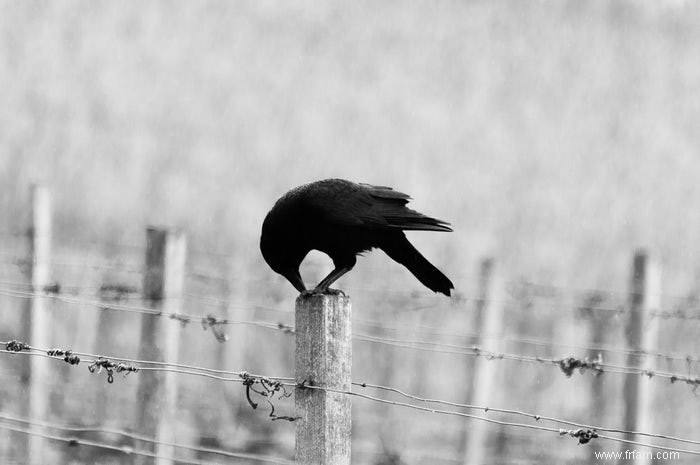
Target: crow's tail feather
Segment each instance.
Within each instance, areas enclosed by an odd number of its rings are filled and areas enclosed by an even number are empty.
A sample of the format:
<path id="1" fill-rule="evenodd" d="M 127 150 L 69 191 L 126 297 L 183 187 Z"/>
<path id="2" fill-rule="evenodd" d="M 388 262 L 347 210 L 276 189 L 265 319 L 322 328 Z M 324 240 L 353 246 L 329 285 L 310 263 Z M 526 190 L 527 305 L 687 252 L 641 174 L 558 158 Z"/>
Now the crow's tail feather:
<path id="1" fill-rule="evenodd" d="M 401 233 L 396 235 L 392 235 L 392 239 L 381 245 L 381 249 L 390 257 L 394 260 L 403 265 L 423 284 L 434 292 L 439 292 L 449 296 L 454 286 L 452 282 L 439 270 L 424 257 L 420 253 L 408 240 L 404 234 Z"/>

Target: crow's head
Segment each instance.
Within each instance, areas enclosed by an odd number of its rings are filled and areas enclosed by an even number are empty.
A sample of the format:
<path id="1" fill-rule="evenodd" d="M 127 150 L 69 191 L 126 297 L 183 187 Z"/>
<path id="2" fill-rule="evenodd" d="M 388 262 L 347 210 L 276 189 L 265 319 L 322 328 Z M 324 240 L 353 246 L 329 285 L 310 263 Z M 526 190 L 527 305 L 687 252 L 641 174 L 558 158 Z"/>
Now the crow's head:
<path id="1" fill-rule="evenodd" d="M 299 242 L 292 237 L 289 232 L 282 228 L 275 219 L 274 215 L 268 214 L 263 223 L 260 243 L 260 247 L 263 257 L 267 263 L 274 271 L 283 276 L 300 292 L 307 290 L 299 273 L 299 268 L 303 259 L 308 251 L 301 248 Z"/>

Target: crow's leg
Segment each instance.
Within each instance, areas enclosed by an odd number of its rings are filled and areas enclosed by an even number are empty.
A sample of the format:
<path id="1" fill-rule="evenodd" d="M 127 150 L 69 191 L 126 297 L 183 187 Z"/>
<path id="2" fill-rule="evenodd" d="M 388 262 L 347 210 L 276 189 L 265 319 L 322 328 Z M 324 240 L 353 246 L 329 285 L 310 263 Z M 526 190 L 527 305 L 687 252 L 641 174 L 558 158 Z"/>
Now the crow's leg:
<path id="1" fill-rule="evenodd" d="M 328 274 L 316 287 L 313 292 L 317 292 L 324 293 L 329 291 L 329 286 L 341 277 L 352 269 L 352 267 L 337 267 Z"/>

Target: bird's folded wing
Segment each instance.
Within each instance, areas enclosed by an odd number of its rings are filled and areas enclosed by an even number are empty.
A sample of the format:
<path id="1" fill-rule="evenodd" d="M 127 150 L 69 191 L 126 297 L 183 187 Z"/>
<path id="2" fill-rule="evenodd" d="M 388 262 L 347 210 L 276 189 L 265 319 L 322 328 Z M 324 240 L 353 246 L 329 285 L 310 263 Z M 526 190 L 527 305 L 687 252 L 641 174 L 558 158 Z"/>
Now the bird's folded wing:
<path id="1" fill-rule="evenodd" d="M 335 224 L 380 229 L 419 230 L 451 231 L 447 223 L 437 219 L 429 217 L 406 207 L 410 198 L 407 194 L 396 191 L 388 187 L 365 184 L 360 184 L 361 189 L 356 189 L 336 192 L 332 199 L 323 205 L 317 205 L 319 209 L 323 210 L 326 220 Z"/>
<path id="2" fill-rule="evenodd" d="M 410 196 L 404 193 L 396 191 L 388 187 L 380 186 L 374 186 L 365 184 L 369 194 L 375 200 L 372 204 L 371 215 L 372 220 L 376 221 L 377 218 L 381 218 L 383 224 L 392 229 L 411 230 L 419 230 L 452 231 L 446 222 L 422 214 L 414 210 L 407 208 L 406 205 L 411 198 Z"/>

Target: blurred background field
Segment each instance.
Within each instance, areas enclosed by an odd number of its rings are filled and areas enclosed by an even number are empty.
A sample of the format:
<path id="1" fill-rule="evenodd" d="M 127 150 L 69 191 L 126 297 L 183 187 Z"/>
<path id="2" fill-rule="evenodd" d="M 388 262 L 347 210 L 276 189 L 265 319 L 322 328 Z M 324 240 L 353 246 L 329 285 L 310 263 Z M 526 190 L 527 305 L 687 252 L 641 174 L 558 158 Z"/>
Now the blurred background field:
<path id="1" fill-rule="evenodd" d="M 271 204 L 290 187 L 331 176 L 390 186 L 414 196 L 413 208 L 452 223 L 451 234 L 410 234 L 411 241 L 455 282 L 457 293 L 452 300 L 427 292 L 409 273 L 379 252 L 369 254 L 338 284 L 352 296 L 356 332 L 408 339 L 425 330 L 472 332 L 479 260 L 494 256 L 506 277 L 508 293 L 506 336 L 588 345 L 594 317 L 577 309 L 597 294 L 603 307 L 625 306 L 633 250 L 644 246 L 660 260 L 663 270 L 662 309 L 699 312 L 700 254 L 700 131 L 700 7 L 693 2 L 520 1 L 368 2 L 91 2 L 1 1 L 0 16 L 0 289 L 23 281 L 30 184 L 49 185 L 54 201 L 53 276 L 68 294 L 95 301 L 95 290 L 106 282 L 134 287 L 126 302 L 139 304 L 147 225 L 183 228 L 188 238 L 185 312 L 251 321 L 292 324 L 295 289 L 266 266 L 258 250 L 260 224 Z M 250 409 L 241 386 L 182 376 L 176 431 L 182 443 L 213 441 L 223 448 L 289 458 L 293 452 L 294 423 L 270 420 L 265 411 Z M 460 463 L 463 455 L 466 420 L 397 409 L 355 399 L 353 415 L 353 463 L 361 464 Z M 500 382 L 492 404 L 600 425 L 621 426 L 622 375 L 564 375 L 555 368 L 503 360 L 497 362 Z M 464 402 L 468 395 L 473 357 L 355 341 L 352 379 L 398 387 L 420 395 Z M 231 340 L 222 345 L 195 323 L 183 329 L 182 363 L 293 377 L 293 337 L 281 331 L 247 325 L 226 328 Z M 133 402 L 138 373 L 112 383 L 84 369 L 56 364 L 48 422 L 135 428 Z M 139 316 L 52 301 L 54 346 L 133 358 L 138 355 Z M 500 463 L 591 463 L 591 449 L 544 433 L 490 426 L 490 444 Z M 655 431 L 695 439 L 700 431 L 697 396 L 690 386 L 652 379 L 658 388 Z M 688 354 L 690 361 L 659 359 L 659 370 L 697 375 L 698 318 L 662 319 L 658 352 Z M 21 415 L 23 357 L 1 357 L 0 411 Z M 0 341 L 20 337 L 25 300 L 0 294 Z M 52 463 L 124 463 L 100 450 L 51 444 Z M 0 462 L 22 463 L 21 434 L 0 431 Z M 624 348 L 624 312 L 605 320 L 605 344 Z M 307 282 L 319 281 L 331 267 L 324 255 L 312 253 L 301 271 Z M 550 357 L 591 354 L 507 343 L 509 352 Z M 473 344 L 468 338 L 432 336 L 444 343 Z M 367 324 L 366 320 L 402 329 L 394 334 Z M 291 414 L 293 401 L 276 405 Z"/>

